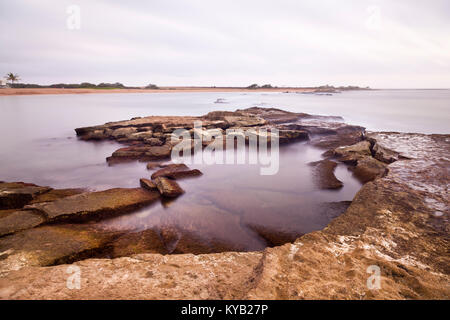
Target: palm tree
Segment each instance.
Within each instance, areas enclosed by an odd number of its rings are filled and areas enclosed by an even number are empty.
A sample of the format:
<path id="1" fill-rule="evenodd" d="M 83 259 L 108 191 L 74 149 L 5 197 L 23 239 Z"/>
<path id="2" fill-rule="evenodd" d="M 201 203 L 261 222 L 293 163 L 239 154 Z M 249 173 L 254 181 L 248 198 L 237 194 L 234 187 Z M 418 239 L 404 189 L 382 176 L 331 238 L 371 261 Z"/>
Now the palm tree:
<path id="1" fill-rule="evenodd" d="M 15 82 L 20 80 L 20 79 L 18 74 L 14 74 L 11 72 L 6 75 L 6 79 L 7 81 L 11 81 L 11 85 L 15 84 L 13 83 Z"/>

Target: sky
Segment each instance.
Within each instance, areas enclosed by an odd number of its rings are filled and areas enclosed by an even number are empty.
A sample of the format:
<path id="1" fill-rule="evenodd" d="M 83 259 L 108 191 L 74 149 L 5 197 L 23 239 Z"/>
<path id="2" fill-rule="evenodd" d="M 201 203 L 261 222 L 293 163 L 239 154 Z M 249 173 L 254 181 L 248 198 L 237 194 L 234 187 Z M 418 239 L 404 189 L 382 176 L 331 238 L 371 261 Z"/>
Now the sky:
<path id="1" fill-rule="evenodd" d="M 356 85 L 377 88 L 450 88 L 450 0 L 340 0 L 276 0 L 220 0 L 161 0 L 138 1 L 44 0 L 36 1 L 16 0 L 12 1 L 0 0 L 0 76 L 10 72 L 20 74 L 21 82 L 43 84 L 93 82 L 120 82 L 130 86 L 142 86 L 152 83 L 160 86 L 177 85 L 218 86 L 246 86 L 253 83 L 283 86 Z"/>

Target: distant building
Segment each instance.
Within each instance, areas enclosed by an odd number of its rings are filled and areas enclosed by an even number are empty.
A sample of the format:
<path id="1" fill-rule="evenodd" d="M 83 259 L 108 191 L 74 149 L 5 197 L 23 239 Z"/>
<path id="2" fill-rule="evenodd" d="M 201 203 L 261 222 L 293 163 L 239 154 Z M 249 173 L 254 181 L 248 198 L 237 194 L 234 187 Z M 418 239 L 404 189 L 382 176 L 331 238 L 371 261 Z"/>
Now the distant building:
<path id="1" fill-rule="evenodd" d="M 8 85 L 6 81 L 7 80 L 4 80 L 0 79 L 0 88 L 4 88 L 8 87 Z"/>

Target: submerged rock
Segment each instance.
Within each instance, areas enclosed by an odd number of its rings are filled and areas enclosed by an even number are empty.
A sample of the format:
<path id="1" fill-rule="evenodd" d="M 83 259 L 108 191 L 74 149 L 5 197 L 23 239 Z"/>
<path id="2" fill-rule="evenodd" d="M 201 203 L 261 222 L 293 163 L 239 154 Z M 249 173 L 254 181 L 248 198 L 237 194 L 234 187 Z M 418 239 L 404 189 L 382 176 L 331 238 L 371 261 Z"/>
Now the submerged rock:
<path id="1" fill-rule="evenodd" d="M 176 197 L 184 193 L 184 190 L 180 187 L 176 181 L 169 179 L 165 177 L 157 177 L 155 180 L 156 185 L 159 191 L 163 196 L 168 197 Z"/>
<path id="2" fill-rule="evenodd" d="M 88 192 L 64 198 L 48 203 L 40 203 L 27 206 L 25 209 L 31 209 L 40 211 L 47 217 L 49 221 L 77 221 L 89 219 L 97 220 L 106 217 L 110 217 L 117 214 L 123 214 L 149 204 L 160 198 L 157 192 L 151 192 L 138 188 L 133 189 L 117 188 L 96 192 Z"/>
<path id="3" fill-rule="evenodd" d="M 167 254 L 168 252 L 162 241 L 162 240 L 157 231 L 150 229 L 139 232 L 126 233 L 115 240 L 111 243 L 112 249 L 110 255 L 115 258 L 120 257 L 127 256 L 131 256 L 135 254 L 146 253 L 154 253 Z"/>
<path id="4" fill-rule="evenodd" d="M 339 180 L 338 180 L 334 174 L 334 171 L 337 165 L 337 163 L 333 161 L 329 160 L 320 160 L 320 161 L 309 163 L 313 168 L 313 177 L 316 184 L 320 189 L 337 189 L 342 187 L 343 183 Z"/>

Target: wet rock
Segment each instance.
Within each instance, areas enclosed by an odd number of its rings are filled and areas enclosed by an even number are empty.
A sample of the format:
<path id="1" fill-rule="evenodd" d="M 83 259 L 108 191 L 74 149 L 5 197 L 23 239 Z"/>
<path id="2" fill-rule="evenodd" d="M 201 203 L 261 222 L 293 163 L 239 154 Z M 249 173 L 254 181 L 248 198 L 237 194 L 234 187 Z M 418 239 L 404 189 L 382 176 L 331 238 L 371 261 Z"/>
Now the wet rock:
<path id="1" fill-rule="evenodd" d="M 133 146 L 121 148 L 112 153 L 112 157 L 115 158 L 121 158 L 138 159 L 138 158 L 143 156 L 150 150 L 149 146 L 148 146 L 137 145 Z"/>
<path id="2" fill-rule="evenodd" d="M 316 147 L 324 149 L 335 149 L 342 146 L 347 146 L 355 144 L 363 140 L 363 128 L 354 126 L 349 126 L 348 130 L 338 130 L 336 134 L 332 134 L 320 135 L 314 136 L 311 140 L 311 144 Z"/>
<path id="3" fill-rule="evenodd" d="M 168 252 L 162 241 L 157 231 L 150 229 L 139 232 L 127 233 L 121 236 L 112 242 L 111 247 L 112 245 L 111 257 L 118 258 L 116 257 L 131 256 L 135 254 L 146 253 L 154 253 L 167 254 Z"/>
<path id="4" fill-rule="evenodd" d="M 161 167 L 162 163 L 160 162 L 148 162 L 146 166 L 147 170 L 153 170 L 159 167 Z"/>
<path id="5" fill-rule="evenodd" d="M 47 187 L 42 187 L 31 184 L 20 182 L 13 182 L 11 183 L 0 183 L 0 209 L 14 209 L 21 208 L 28 203 L 32 201 L 34 197 L 49 191 L 52 189 Z"/>
<path id="6" fill-rule="evenodd" d="M 282 245 L 291 242 L 295 241 L 300 235 L 300 234 L 293 232 L 288 232 L 265 226 L 257 224 L 247 224 L 247 226 L 261 237 L 266 241 L 268 246 L 271 247 Z"/>
<path id="7" fill-rule="evenodd" d="M 326 202 L 322 203 L 317 206 L 317 213 L 323 216 L 326 217 L 327 220 L 331 220 L 339 216 L 344 213 L 351 204 L 351 201 L 340 201 L 338 202 Z"/>
<path id="8" fill-rule="evenodd" d="M 140 180 L 140 184 L 142 188 L 152 191 L 157 190 L 157 188 L 156 184 L 152 181 L 148 179 L 142 178 Z"/>
<path id="9" fill-rule="evenodd" d="M 87 192 L 83 189 L 53 189 L 45 193 L 41 194 L 40 194 L 34 197 L 34 199 L 28 204 L 32 204 L 44 202 L 50 202 L 59 199 L 78 194 L 85 192 Z"/>
<path id="10" fill-rule="evenodd" d="M 164 215 L 161 219 L 159 229 L 160 234 L 166 247 L 170 253 L 192 253 L 196 254 L 229 251 L 246 251 L 250 249 L 258 250 L 264 248 L 265 244 L 254 237 L 247 228 L 241 225 L 239 217 L 212 205 L 196 201 L 190 205 L 181 207 L 174 213 Z"/>
<path id="11" fill-rule="evenodd" d="M 154 137 L 152 138 L 148 138 L 144 140 L 144 143 L 149 145 L 152 146 L 160 146 L 164 145 L 164 141 L 163 140 L 159 138 Z"/>
<path id="12" fill-rule="evenodd" d="M 296 141 L 301 141 L 308 140 L 309 138 L 308 132 L 307 132 L 303 130 L 279 130 L 279 142 L 280 144 L 285 143 Z"/>
<path id="13" fill-rule="evenodd" d="M 135 133 L 133 133 L 128 136 L 130 140 L 147 141 L 148 139 L 152 139 L 152 131 L 150 130 L 148 131 L 139 131 Z"/>
<path id="14" fill-rule="evenodd" d="M 320 189 L 337 189 L 342 187 L 343 183 L 339 180 L 338 180 L 334 174 L 334 171 L 337 165 L 337 163 L 333 161 L 329 160 L 320 160 L 322 161 L 313 162 L 309 164 L 313 167 L 313 175 L 315 182 Z"/>
<path id="15" fill-rule="evenodd" d="M 24 267 L 33 266 L 48 266 L 57 264 L 70 263 L 85 258 L 91 257 L 104 252 L 108 249 L 107 245 L 118 234 L 103 231 L 99 231 L 88 225 L 60 225 L 56 226 L 44 226 L 31 229 L 0 238 L 0 275 L 3 275 L 13 270 L 18 270 Z"/>
<path id="16" fill-rule="evenodd" d="M 371 148 L 370 142 L 365 140 L 357 143 L 353 145 L 341 147 L 334 149 L 334 155 L 341 161 L 347 163 L 351 163 L 355 164 L 360 159 L 366 157 L 371 157 L 371 151 L 370 146 Z"/>
<path id="17" fill-rule="evenodd" d="M 155 180 L 156 185 L 159 191 L 163 196 L 168 197 L 176 197 L 184 193 L 184 190 L 179 186 L 177 182 L 172 180 L 165 177 L 157 177 Z"/>
<path id="18" fill-rule="evenodd" d="M 112 137 L 117 139 L 118 138 L 130 137 L 131 136 L 138 131 L 137 130 L 137 129 L 133 127 L 129 127 L 127 128 L 121 128 L 114 130 L 111 134 Z"/>
<path id="19" fill-rule="evenodd" d="M 101 129 L 102 130 L 94 130 L 82 136 L 81 135 L 81 140 L 100 140 L 108 138 L 109 135 L 106 132 L 105 134 L 105 130 Z"/>
<path id="20" fill-rule="evenodd" d="M 167 177 L 173 179 L 180 179 L 189 177 L 193 177 L 202 175 L 202 173 L 197 169 L 192 170 L 184 164 L 171 164 L 153 173 L 151 177 L 152 179 L 156 179 L 158 177 Z"/>
<path id="21" fill-rule="evenodd" d="M 386 164 L 375 159 L 369 156 L 358 160 L 356 167 L 352 173 L 363 183 L 371 181 L 379 177 L 383 177 L 387 173 L 388 169 Z"/>
<path id="22" fill-rule="evenodd" d="M 26 209 L 32 209 L 37 210 L 45 214 L 50 221 L 71 221 L 96 220 L 119 214 L 123 214 L 147 205 L 159 199 L 158 192 L 151 192 L 138 188 L 133 189 L 117 188 L 96 192 L 89 192 L 71 196 L 47 203 L 40 203 L 27 206 Z"/>
<path id="23" fill-rule="evenodd" d="M 19 210 L 21 211 L 16 211 L 4 213 L 0 213 L 0 236 L 8 235 L 9 234 L 28 229 L 35 227 L 45 222 L 45 218 L 38 212 L 30 210 Z"/>
<path id="24" fill-rule="evenodd" d="M 166 144 L 162 146 L 153 146 L 149 148 L 148 149 L 145 153 L 145 156 L 150 158 L 151 159 L 162 159 L 170 157 L 171 153 L 171 149 L 172 149 L 171 145 Z"/>

